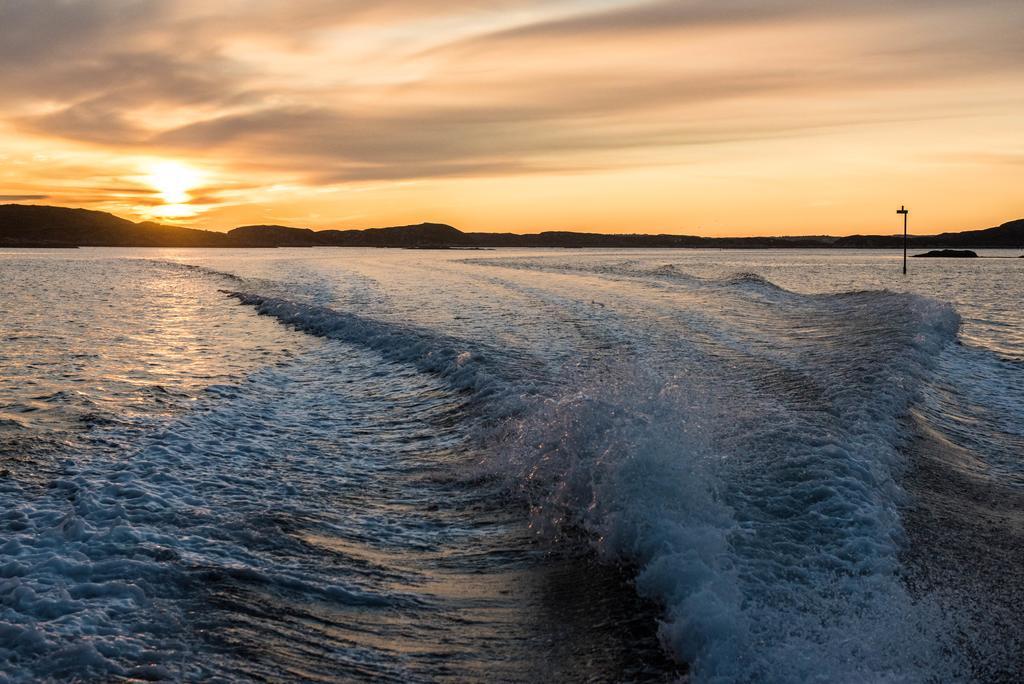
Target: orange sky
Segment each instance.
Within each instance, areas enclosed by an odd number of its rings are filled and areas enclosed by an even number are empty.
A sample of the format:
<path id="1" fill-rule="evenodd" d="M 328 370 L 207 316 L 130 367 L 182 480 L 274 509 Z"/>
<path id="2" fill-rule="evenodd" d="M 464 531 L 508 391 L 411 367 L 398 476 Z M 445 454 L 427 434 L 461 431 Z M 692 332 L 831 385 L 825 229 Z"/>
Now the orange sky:
<path id="1" fill-rule="evenodd" d="M 630 2 L 619 0 L 387 0 L 371 3 L 336 0 L 11 0 L 0 4 L 0 201 L 78 206 L 214 229 L 269 222 L 318 228 L 377 226 L 435 220 L 470 230 L 576 230 L 696 233 L 706 235 L 898 232 L 898 205 L 910 206 L 912 233 L 983 227 L 1024 216 L 1024 4 L 1019 0 L 849 0 L 677 0 Z"/>

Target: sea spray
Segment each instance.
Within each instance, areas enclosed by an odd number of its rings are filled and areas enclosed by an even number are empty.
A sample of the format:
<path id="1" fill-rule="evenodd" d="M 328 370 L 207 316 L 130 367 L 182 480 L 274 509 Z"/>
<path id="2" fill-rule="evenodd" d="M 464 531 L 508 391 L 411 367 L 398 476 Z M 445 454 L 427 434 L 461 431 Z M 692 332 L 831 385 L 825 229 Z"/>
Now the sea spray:
<path id="1" fill-rule="evenodd" d="M 664 606 L 661 640 L 677 658 L 691 665 L 697 681 L 848 681 L 913 679 L 925 671 L 943 677 L 962 671 L 949 643 L 949 622 L 928 599 L 911 599 L 899 580 L 896 561 L 898 529 L 894 500 L 879 501 L 868 488 L 853 487 L 847 479 L 859 472 L 848 452 L 808 437 L 805 445 L 766 454 L 743 453 L 739 444 L 759 445 L 735 434 L 750 429 L 727 385 L 625 365 L 601 371 L 506 427 L 505 448 L 493 457 L 494 468 L 503 469 L 532 507 L 535 530 L 553 540 L 585 536 L 605 559 L 635 565 L 637 590 Z M 759 481 L 746 479 L 752 462 L 771 475 Z M 750 497 L 758 497 L 759 519 L 750 511 Z M 772 421 L 787 420 L 786 415 L 762 415 Z M 787 472 L 796 467 L 807 470 L 805 477 Z M 752 401 L 754 413 L 771 410 Z M 894 485 L 880 488 L 889 497 Z"/>
<path id="2" fill-rule="evenodd" d="M 736 522 L 722 498 L 716 471 L 722 466 L 705 427 L 714 410 L 677 382 L 662 384 L 650 373 L 622 367 L 602 369 L 596 380 L 573 389 L 560 399 L 546 401 L 528 416 L 509 425 L 504 449 L 493 456 L 495 467 L 510 473 L 515 484 L 532 504 L 532 527 L 551 540 L 576 536 L 582 530 L 605 560 L 629 562 L 641 568 L 636 584 L 643 593 L 667 606 L 686 606 L 686 614 L 664 624 L 661 636 L 681 660 L 697 665 L 703 646 L 713 639 L 742 640 L 740 597 L 727 539 Z M 667 566 L 677 581 L 671 587 L 661 586 L 658 569 Z M 686 638 L 672 644 L 672 630 L 686 633 Z"/>

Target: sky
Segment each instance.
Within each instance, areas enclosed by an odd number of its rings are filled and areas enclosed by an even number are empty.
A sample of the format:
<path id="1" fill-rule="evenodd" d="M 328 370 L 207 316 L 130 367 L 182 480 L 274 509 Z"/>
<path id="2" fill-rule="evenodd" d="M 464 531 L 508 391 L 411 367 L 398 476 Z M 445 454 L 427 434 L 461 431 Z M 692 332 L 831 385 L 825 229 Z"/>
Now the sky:
<path id="1" fill-rule="evenodd" d="M 551 229 L 729 235 L 891 233 L 903 229 L 896 208 L 910 207 L 911 233 L 986 227 L 1024 216 L 1024 3 L 1020 0 L 374 0 L 0 0 L 0 201 L 103 209 L 128 218 L 224 230 L 242 224 L 273 223 L 320 228 L 359 228 L 439 220 L 467 230 L 532 232 Z"/>

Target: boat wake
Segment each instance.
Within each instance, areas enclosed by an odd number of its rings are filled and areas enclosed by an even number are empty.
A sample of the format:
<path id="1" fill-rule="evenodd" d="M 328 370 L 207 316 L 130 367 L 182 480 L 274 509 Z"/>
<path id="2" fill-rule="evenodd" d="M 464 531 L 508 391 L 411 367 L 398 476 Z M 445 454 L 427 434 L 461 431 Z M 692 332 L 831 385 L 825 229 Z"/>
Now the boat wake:
<path id="1" fill-rule="evenodd" d="M 1020 366 L 961 339 L 962 318 L 952 306 L 925 296 L 879 290 L 803 295 L 746 270 L 699 278 L 674 264 L 609 257 L 461 259 L 402 255 L 401 268 L 368 258 L 337 263 L 241 261 L 237 269 L 140 260 L 119 262 L 120 280 L 85 263 L 72 282 L 114 283 L 101 300 L 61 295 L 104 326 L 108 358 L 44 394 L 13 389 L 0 429 L 6 476 L 0 477 L 0 664 L 11 681 L 88 674 L 97 678 L 434 680 L 439 679 L 670 679 L 686 669 L 694 682 L 1008 680 L 1019 665 L 1020 622 L 1011 609 L 1016 584 L 999 579 L 1021 562 L 1021 413 Z M 70 333 L 52 344 L 60 360 L 76 342 Z M 134 348 L 153 371 L 134 372 Z M 122 319 L 104 315 L 117 304 L 129 311 Z M 20 325 L 46 331 L 38 316 Z"/>
<path id="2" fill-rule="evenodd" d="M 660 638 L 668 649 L 705 681 L 859 681 L 922 676 L 953 677 L 964 674 L 949 619 L 929 597 L 911 596 L 901 579 L 900 563 L 903 445 L 908 436 L 903 419 L 931 370 L 932 358 L 955 339 L 960 319 L 949 306 L 912 295 L 865 291 L 817 298 L 789 293 L 750 273 L 712 282 L 671 276 L 686 287 L 726 289 L 729 297 L 743 297 L 748 288 L 788 295 L 783 314 L 790 325 L 802 320 L 818 339 L 802 340 L 805 348 L 767 355 L 742 352 L 746 345 L 703 351 L 704 365 L 673 367 L 664 358 L 634 357 L 607 363 L 581 379 L 570 372 L 543 387 L 516 384 L 514 374 L 493 369 L 494 354 L 471 353 L 469 343 L 334 311 L 233 292 L 232 297 L 305 332 L 362 345 L 441 377 L 489 408 L 501 403 L 504 422 L 489 421 L 476 437 L 486 448 L 485 467 L 531 505 L 533 529 L 551 541 L 587 539 L 604 559 L 636 566 L 636 589 L 665 608 Z"/>

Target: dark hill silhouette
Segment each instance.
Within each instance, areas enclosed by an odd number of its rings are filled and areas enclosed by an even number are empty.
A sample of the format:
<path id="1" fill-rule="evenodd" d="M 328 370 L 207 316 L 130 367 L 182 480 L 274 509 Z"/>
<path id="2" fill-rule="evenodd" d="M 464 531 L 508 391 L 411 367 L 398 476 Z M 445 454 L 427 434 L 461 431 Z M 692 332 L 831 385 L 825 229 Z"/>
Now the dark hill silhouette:
<path id="1" fill-rule="evenodd" d="M 563 248 L 776 248 L 801 247 L 830 247 L 835 239 L 827 236 L 724 238 L 715 238 L 686 235 L 656 234 L 607 234 L 560 231 L 548 231 L 535 234 L 483 233 L 467 233 L 475 247 L 500 247 L 504 246 Z"/>
<path id="2" fill-rule="evenodd" d="M 915 248 L 957 248 L 976 247 L 999 248 L 1024 248 L 1024 219 L 1017 219 L 992 228 L 959 232 L 949 232 L 936 235 L 910 236 L 908 240 L 909 246 Z M 868 235 L 854 235 L 836 239 L 834 247 L 880 248 L 902 248 L 903 239 L 901 235 L 884 236 Z"/>
<path id="3" fill-rule="evenodd" d="M 356 230 L 325 230 L 318 233 L 330 244 L 341 246 L 404 247 L 467 247 L 473 245 L 472 234 L 467 234 L 447 224 L 431 223 L 422 223 L 414 225 Z"/>
<path id="4" fill-rule="evenodd" d="M 357 230 L 331 230 L 313 231 L 309 229 L 280 226 L 246 226 L 233 229 L 226 234 L 234 243 L 252 246 L 340 246 L 363 247 L 424 247 L 447 246 L 470 246 L 473 240 L 470 236 L 449 225 L 433 223 L 424 223 L 415 225 Z"/>
<path id="5" fill-rule="evenodd" d="M 47 206 L 23 205 L 0 205 L 0 245 L 41 247 L 52 246 L 105 246 L 206 247 L 232 246 L 226 235 L 220 233 L 163 225 L 151 222 L 134 223 L 104 212 Z"/>
<path id="6" fill-rule="evenodd" d="M 318 240 L 317 233 L 311 230 L 277 225 L 252 225 L 235 228 L 226 234 L 229 240 L 234 244 L 243 244 L 247 246 L 266 247 L 291 246 L 299 246 L 306 247 L 326 244 Z"/>
<path id="7" fill-rule="evenodd" d="M 980 230 L 972 230 L 955 233 L 945 233 L 935 236 L 935 245 L 954 247 L 968 247 L 983 244 L 990 247 L 996 247 L 1017 248 L 1024 247 L 1024 219 L 1019 219 L 1002 224 L 997 227 Z"/>
<path id="8" fill-rule="evenodd" d="M 275 225 L 255 225 L 236 228 L 226 233 L 163 225 L 150 222 L 135 223 L 103 212 L 48 206 L 8 204 L 0 206 L 0 246 L 15 247 L 110 246 L 133 247 L 311 247 L 316 246 L 438 248 L 537 247 L 578 248 L 584 247 L 629 248 L 701 247 L 708 248 L 780 248 L 801 247 L 902 248 L 902 236 L 853 236 L 837 238 L 825 236 L 724 238 L 659 234 L 608 234 L 550 231 L 533 234 L 492 233 L 465 233 L 447 224 L 430 223 L 382 228 L 314 231 L 309 229 Z M 917 248 L 1024 248 L 1024 218 L 989 229 L 910 237 L 910 247 Z"/>

